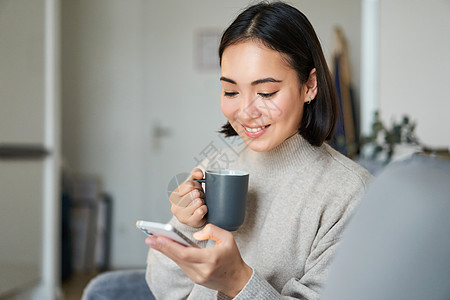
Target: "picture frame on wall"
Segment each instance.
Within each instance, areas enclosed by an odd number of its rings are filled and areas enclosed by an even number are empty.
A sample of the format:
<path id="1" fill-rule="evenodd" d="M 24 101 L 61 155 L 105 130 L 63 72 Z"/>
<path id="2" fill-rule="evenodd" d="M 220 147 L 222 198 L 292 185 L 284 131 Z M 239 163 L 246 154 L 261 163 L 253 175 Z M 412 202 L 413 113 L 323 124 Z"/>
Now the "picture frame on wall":
<path id="1" fill-rule="evenodd" d="M 215 71 L 219 70 L 219 65 L 218 48 L 220 43 L 221 35 L 221 29 L 210 29 L 204 29 L 198 30 L 195 34 L 195 41 L 194 43 L 195 47 L 194 51 L 195 55 L 195 64 L 197 69 L 201 71 Z"/>

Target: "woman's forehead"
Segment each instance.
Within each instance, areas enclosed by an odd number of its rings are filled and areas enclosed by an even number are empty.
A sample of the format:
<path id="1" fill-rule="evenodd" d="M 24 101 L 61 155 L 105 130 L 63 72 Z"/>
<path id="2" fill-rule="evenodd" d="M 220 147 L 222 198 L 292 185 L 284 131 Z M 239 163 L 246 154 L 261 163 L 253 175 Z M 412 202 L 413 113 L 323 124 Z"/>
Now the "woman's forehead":
<path id="1" fill-rule="evenodd" d="M 286 72 L 293 71 L 293 70 L 287 62 L 285 56 L 281 53 L 266 46 L 259 42 L 250 41 L 246 41 L 228 46 L 225 50 L 222 57 L 222 64 L 221 68 L 222 76 L 228 78 L 233 79 L 233 77 L 243 77 L 247 78 L 251 77 L 255 80 L 262 78 L 278 76 L 284 77 Z"/>

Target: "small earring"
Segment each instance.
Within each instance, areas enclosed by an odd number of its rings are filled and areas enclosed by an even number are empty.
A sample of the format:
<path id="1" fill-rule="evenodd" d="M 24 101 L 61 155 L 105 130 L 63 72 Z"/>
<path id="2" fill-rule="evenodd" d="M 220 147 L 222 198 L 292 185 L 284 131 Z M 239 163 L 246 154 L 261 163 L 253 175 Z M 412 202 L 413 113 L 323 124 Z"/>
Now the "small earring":
<path id="1" fill-rule="evenodd" d="M 309 101 L 307 102 L 308 106 L 310 104 L 312 99 L 310 98 L 312 97 L 309 97 Z"/>

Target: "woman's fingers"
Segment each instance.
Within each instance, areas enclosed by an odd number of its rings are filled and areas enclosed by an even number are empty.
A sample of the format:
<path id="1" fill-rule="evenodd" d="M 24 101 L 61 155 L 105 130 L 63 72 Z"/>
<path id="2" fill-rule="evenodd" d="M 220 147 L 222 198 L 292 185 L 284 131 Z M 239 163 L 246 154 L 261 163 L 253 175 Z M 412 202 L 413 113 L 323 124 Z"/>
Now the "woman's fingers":
<path id="1" fill-rule="evenodd" d="M 207 211 L 206 205 L 204 205 L 204 192 L 202 188 L 201 183 L 193 181 L 193 179 L 199 179 L 203 178 L 203 173 L 200 169 L 196 168 L 191 173 L 189 177 L 181 184 L 178 187 L 170 196 L 171 208 L 172 214 L 182 223 L 194 227 L 201 227 L 206 221 L 204 217 Z"/>
<path id="2" fill-rule="evenodd" d="M 194 189 L 185 195 L 180 198 L 172 200 L 172 204 L 180 207 L 185 208 L 194 204 L 196 200 L 198 200 L 202 203 L 203 203 L 204 193 L 203 191 L 198 189 Z"/>
<path id="3" fill-rule="evenodd" d="M 191 173 L 187 179 L 175 190 L 179 196 L 183 196 L 190 192 L 191 190 L 196 189 L 202 189 L 201 183 L 193 180 L 196 179 L 202 179 L 203 177 L 203 173 L 200 168 L 195 168 Z"/>
<path id="4" fill-rule="evenodd" d="M 178 195 L 179 196 L 181 197 L 185 195 L 194 189 L 201 187 L 200 183 L 186 180 L 185 182 L 184 182 L 175 190 Z"/>
<path id="5" fill-rule="evenodd" d="M 203 204 L 201 206 L 195 209 L 189 218 L 189 222 L 196 225 L 192 227 L 200 227 L 206 223 L 205 214 L 206 216 L 207 210 L 207 206 Z"/>
<path id="6" fill-rule="evenodd" d="M 197 232 L 194 234 L 194 238 L 200 241 L 207 240 L 211 239 L 212 240 L 216 242 L 216 245 L 220 244 L 224 242 L 229 242 L 233 240 L 233 237 L 230 232 L 223 229 L 212 224 L 208 224 L 202 230 Z"/>
<path id="7" fill-rule="evenodd" d="M 200 227 L 205 224 L 206 221 L 205 216 L 207 212 L 207 208 L 205 204 L 203 199 L 199 198 L 193 200 L 190 204 L 185 207 L 174 205 L 172 205 L 171 211 L 177 218 L 181 223 L 186 224 L 192 227 Z"/>
<path id="8" fill-rule="evenodd" d="M 207 208 L 206 205 L 202 204 L 201 203 L 199 207 L 197 207 L 198 203 L 186 209 L 186 220 L 187 218 L 186 224 L 188 224 L 192 227 L 193 227 L 197 228 L 202 226 L 206 223 L 206 219 L 205 216 L 207 212 Z"/>
<path id="9" fill-rule="evenodd" d="M 194 179 L 202 179 L 204 175 L 202 170 L 199 168 L 194 168 L 191 172 L 190 177 L 191 175 L 191 180 Z"/>
<path id="10" fill-rule="evenodd" d="M 176 242 L 175 242 L 168 238 L 163 236 L 154 237 L 146 240 L 146 243 L 152 248 L 162 253 L 171 259 L 178 264 L 184 265 L 186 262 L 193 263 L 198 262 L 197 255 L 195 255 L 200 248 L 196 247 L 191 247 L 182 245 Z"/>

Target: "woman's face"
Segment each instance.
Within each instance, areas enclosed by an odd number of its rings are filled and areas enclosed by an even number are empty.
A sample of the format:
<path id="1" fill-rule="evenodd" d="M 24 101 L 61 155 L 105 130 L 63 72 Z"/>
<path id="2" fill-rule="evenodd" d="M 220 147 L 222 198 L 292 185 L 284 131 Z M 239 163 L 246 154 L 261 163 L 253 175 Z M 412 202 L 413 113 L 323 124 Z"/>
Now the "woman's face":
<path id="1" fill-rule="evenodd" d="M 260 43 L 253 41 L 245 41 L 227 47 L 222 54 L 221 73 L 222 90 L 221 99 L 222 112 L 229 121 L 232 127 L 252 150 L 260 152 L 267 151 L 279 145 L 285 140 L 297 133 L 301 123 L 304 102 L 308 101 L 306 85 L 301 87 L 295 70 L 291 68 L 280 53 L 264 46 Z"/>

